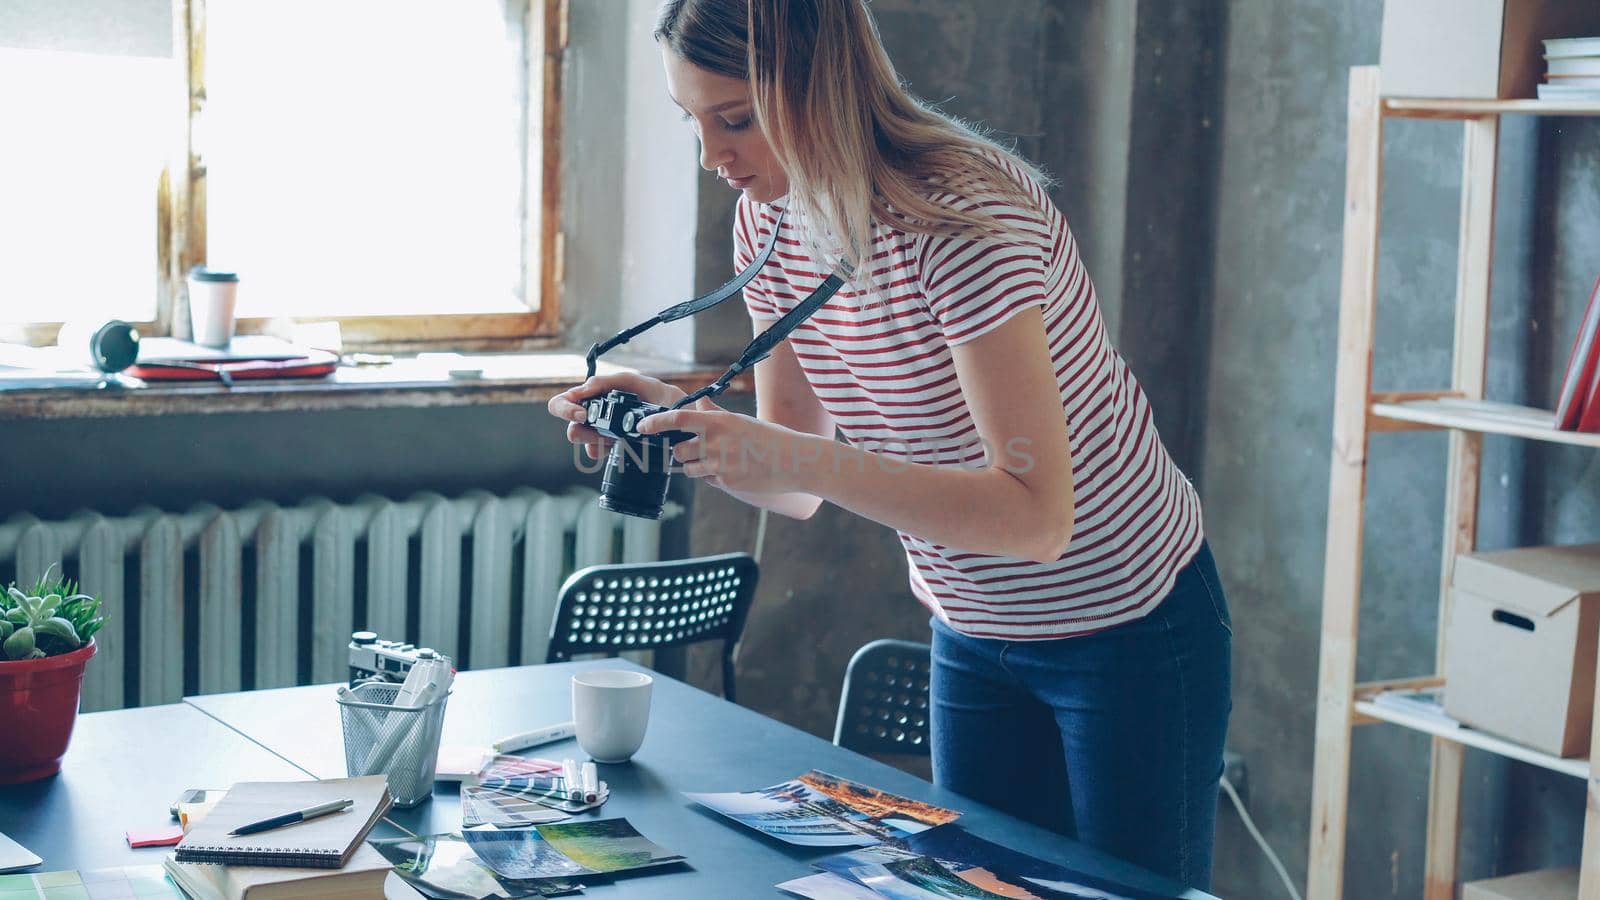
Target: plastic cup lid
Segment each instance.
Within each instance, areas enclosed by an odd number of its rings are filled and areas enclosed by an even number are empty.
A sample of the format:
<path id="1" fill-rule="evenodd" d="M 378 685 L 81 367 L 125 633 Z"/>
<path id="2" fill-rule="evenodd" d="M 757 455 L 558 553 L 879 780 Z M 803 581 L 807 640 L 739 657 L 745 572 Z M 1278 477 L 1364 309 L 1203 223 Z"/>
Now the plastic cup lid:
<path id="1" fill-rule="evenodd" d="M 188 277 L 192 280 L 204 282 L 236 282 L 240 279 L 236 273 L 228 271 L 214 270 L 202 265 L 197 265 L 190 270 Z"/>

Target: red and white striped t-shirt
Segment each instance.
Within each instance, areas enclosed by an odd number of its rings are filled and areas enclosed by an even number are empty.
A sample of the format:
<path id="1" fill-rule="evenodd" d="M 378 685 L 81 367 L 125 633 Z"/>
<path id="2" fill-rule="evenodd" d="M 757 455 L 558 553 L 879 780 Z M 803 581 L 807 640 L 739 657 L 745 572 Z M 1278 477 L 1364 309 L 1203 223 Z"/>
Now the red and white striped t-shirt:
<path id="1" fill-rule="evenodd" d="M 912 234 L 876 225 L 872 257 L 851 282 L 788 337 L 815 393 L 850 443 L 932 465 L 980 465 L 985 456 L 962 394 L 949 347 L 980 337 L 1028 306 L 1041 307 L 1071 444 L 1076 510 L 1071 546 L 1053 563 L 962 551 L 901 532 L 914 594 L 935 615 L 962 634 L 1033 641 L 1082 634 L 1139 618 L 1157 606 L 1203 541 L 1198 496 L 1160 442 L 1144 392 L 1108 339 L 1093 287 L 1064 218 L 1034 182 L 1008 161 L 1007 167 L 1034 197 L 1035 209 L 941 194 L 937 200 L 1023 224 L 1039 241 L 983 241 Z M 788 312 L 829 274 L 810 257 L 802 215 L 791 208 L 783 221 L 773 258 L 743 292 L 747 307 L 759 326 Z M 736 264 L 742 270 L 770 240 L 780 207 L 740 198 L 735 221 Z"/>

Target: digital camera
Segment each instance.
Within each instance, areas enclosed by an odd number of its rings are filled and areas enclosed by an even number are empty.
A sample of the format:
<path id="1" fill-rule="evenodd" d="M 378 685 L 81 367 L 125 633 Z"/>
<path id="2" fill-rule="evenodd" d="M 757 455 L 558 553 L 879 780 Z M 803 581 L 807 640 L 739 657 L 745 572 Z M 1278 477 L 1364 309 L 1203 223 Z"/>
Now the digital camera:
<path id="1" fill-rule="evenodd" d="M 360 682 L 377 679 L 399 683 L 404 681 L 412 666 L 420 659 L 443 658 L 431 648 L 420 647 L 404 642 L 381 640 L 374 631 L 358 631 L 353 633 L 348 647 L 349 659 L 349 684 L 353 687 Z"/>
<path id="2" fill-rule="evenodd" d="M 661 517 L 668 487 L 673 445 L 694 437 L 692 433 L 673 430 L 650 435 L 640 435 L 637 428 L 648 416 L 663 412 L 669 408 L 641 400 L 637 395 L 620 389 L 585 400 L 586 424 L 615 441 L 608 456 L 602 483 L 599 505 L 608 510 L 645 519 L 657 519 Z"/>

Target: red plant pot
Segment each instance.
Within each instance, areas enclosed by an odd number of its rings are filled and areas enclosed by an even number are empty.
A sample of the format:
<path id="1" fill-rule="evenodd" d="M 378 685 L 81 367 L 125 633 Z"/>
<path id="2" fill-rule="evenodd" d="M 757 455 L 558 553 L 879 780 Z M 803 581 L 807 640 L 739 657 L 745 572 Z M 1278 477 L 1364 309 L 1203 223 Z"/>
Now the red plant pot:
<path id="1" fill-rule="evenodd" d="M 84 666 L 98 649 L 92 639 L 89 644 L 69 653 L 32 660 L 0 661 L 0 724 L 0 777 L 0 784 L 13 784 L 37 780 L 57 773 L 69 743 L 77 714 Z"/>

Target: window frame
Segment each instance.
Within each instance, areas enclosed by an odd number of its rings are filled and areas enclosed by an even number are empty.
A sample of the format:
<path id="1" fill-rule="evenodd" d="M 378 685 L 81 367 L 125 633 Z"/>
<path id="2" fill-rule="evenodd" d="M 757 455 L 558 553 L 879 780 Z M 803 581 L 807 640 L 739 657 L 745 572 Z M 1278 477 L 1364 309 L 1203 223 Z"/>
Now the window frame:
<path id="1" fill-rule="evenodd" d="M 296 323 L 337 322 L 346 347 L 399 350 L 443 346 L 464 349 L 512 349 L 551 345 L 559 338 L 564 246 L 561 218 L 562 63 L 568 35 L 568 0 L 528 0 L 524 28 L 526 139 L 523 166 L 524 301 L 527 311 L 494 313 L 454 313 L 345 317 L 293 317 Z M 172 0 L 173 47 L 183 70 L 184 129 L 172 138 L 173 151 L 161 174 L 157 191 L 157 315 L 154 321 L 132 323 L 149 335 L 188 336 L 187 271 L 206 260 L 206 162 L 196 152 L 193 138 L 205 109 L 206 0 Z M 62 322 L 40 322 L 0 327 L 0 340 L 16 340 L 35 345 L 52 343 Z M 260 333 L 278 319 L 240 318 L 235 326 L 240 334 Z"/>

